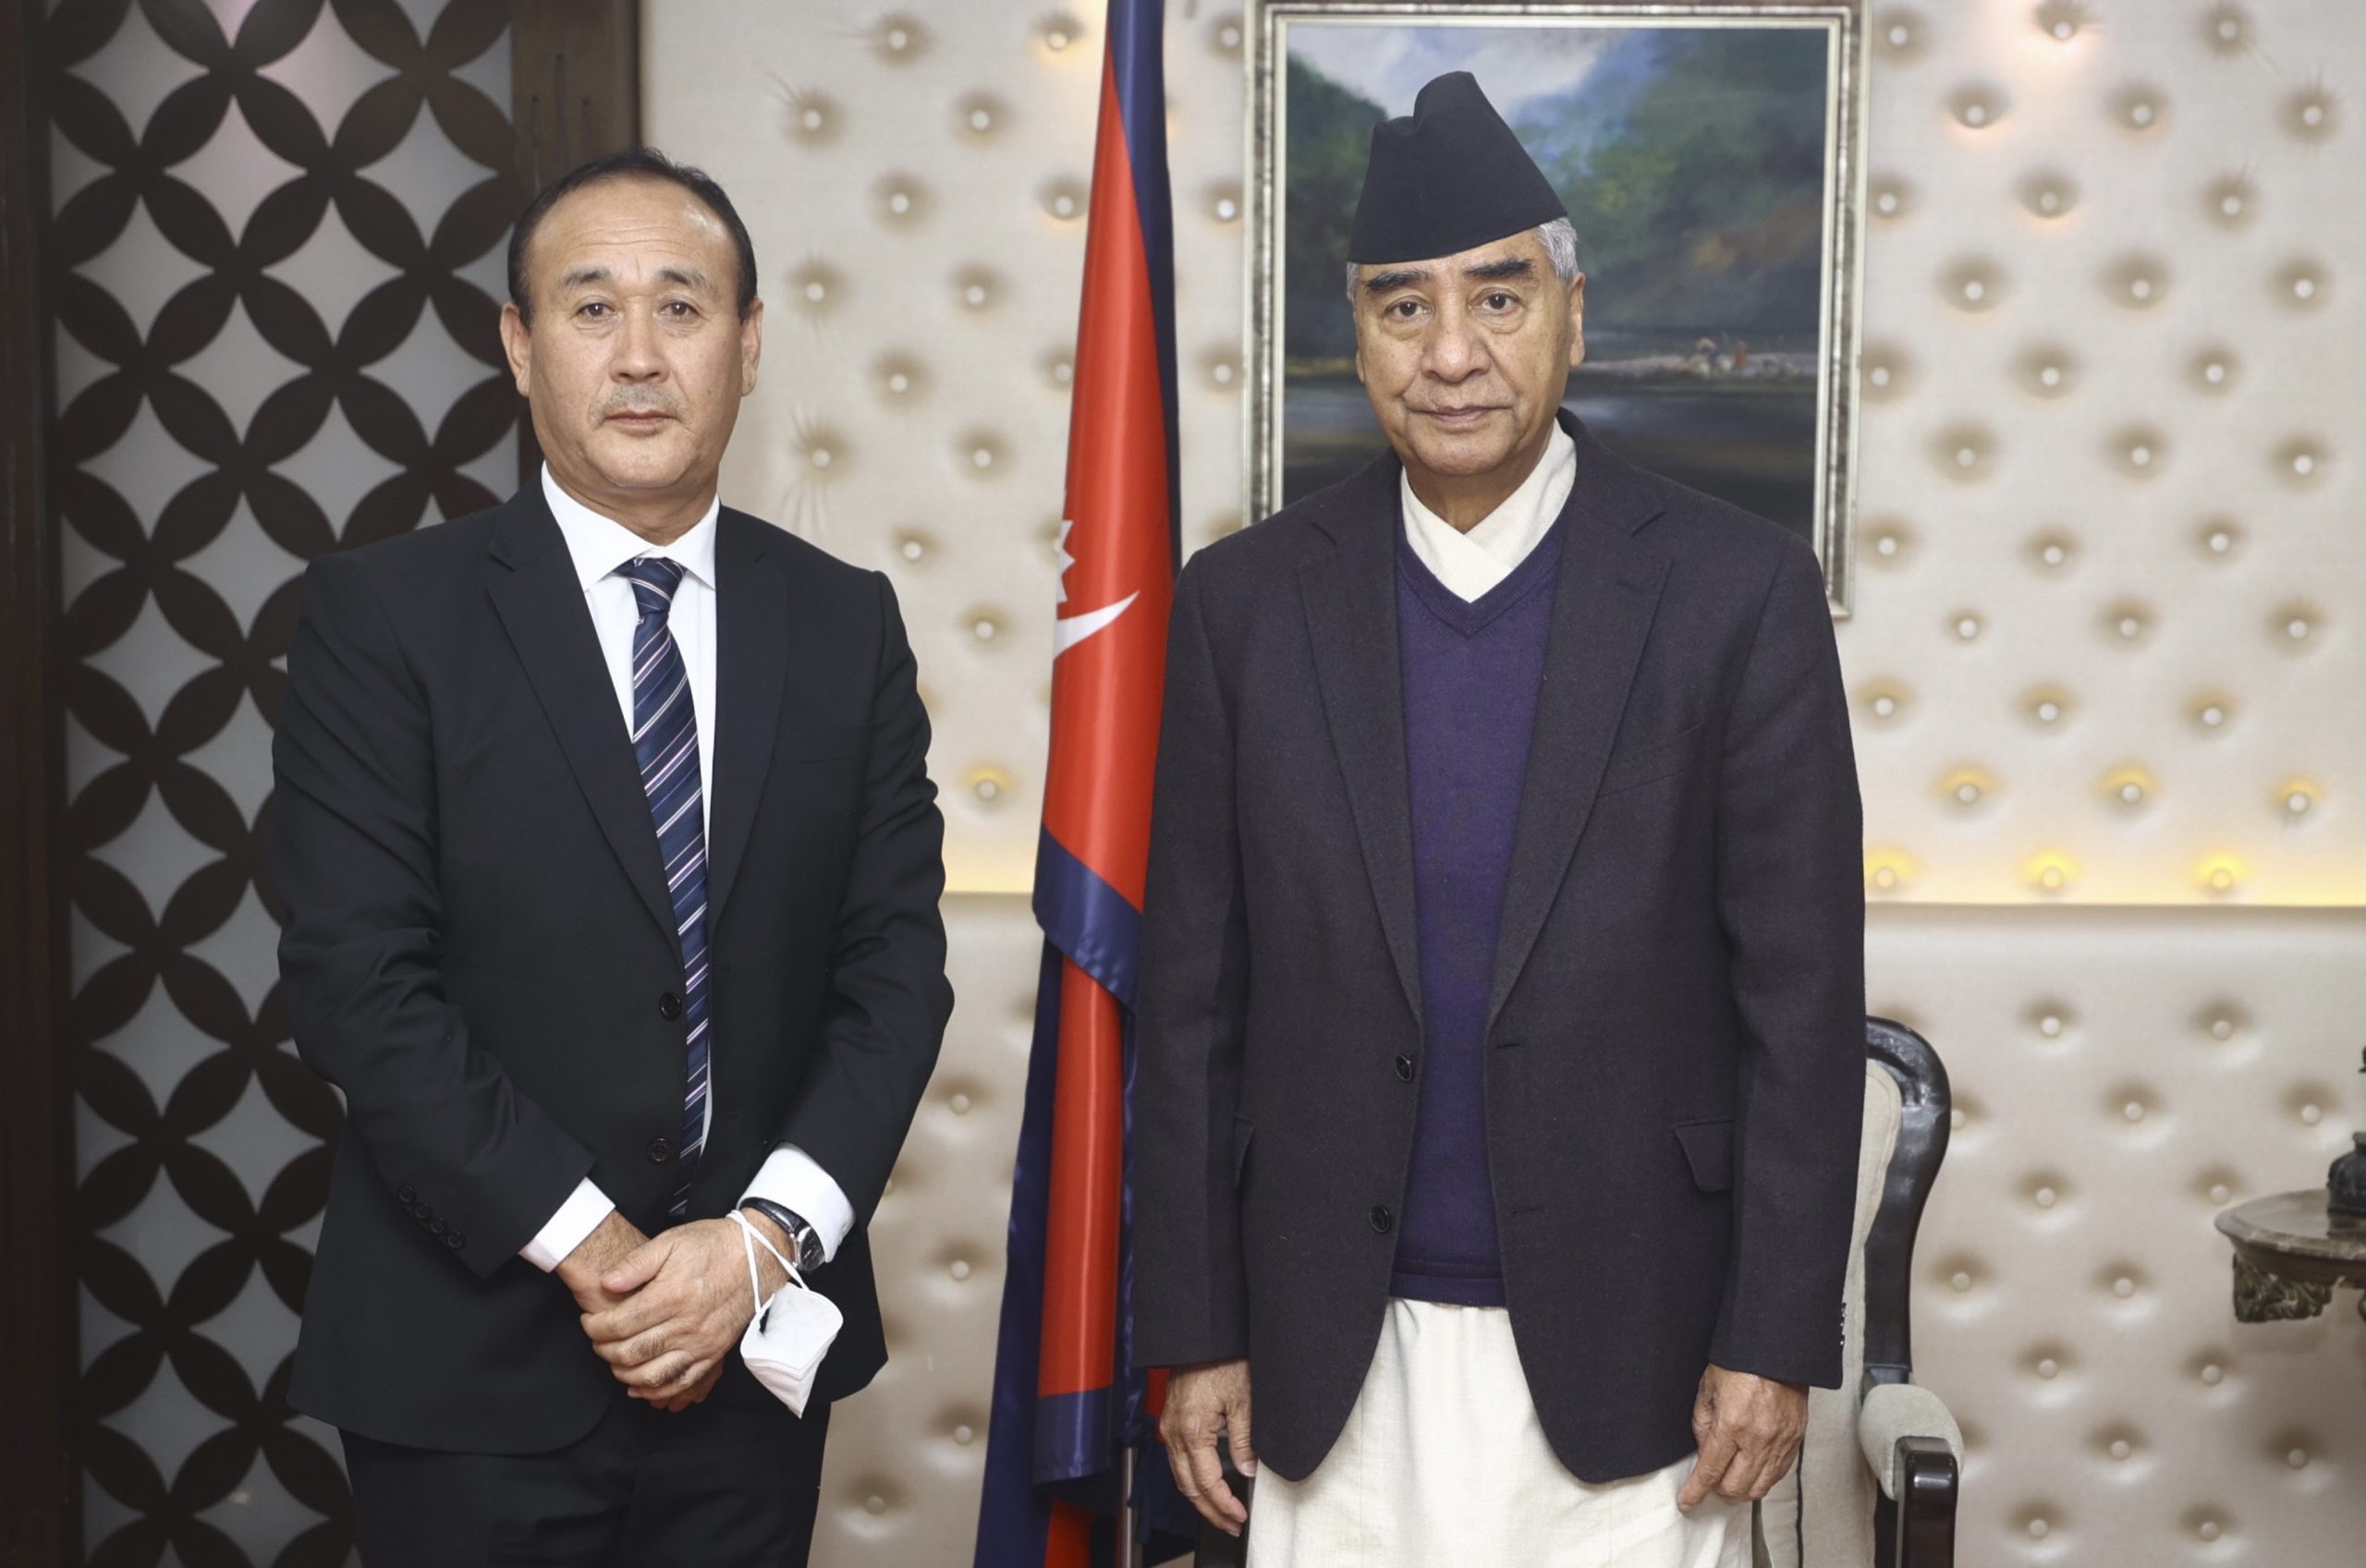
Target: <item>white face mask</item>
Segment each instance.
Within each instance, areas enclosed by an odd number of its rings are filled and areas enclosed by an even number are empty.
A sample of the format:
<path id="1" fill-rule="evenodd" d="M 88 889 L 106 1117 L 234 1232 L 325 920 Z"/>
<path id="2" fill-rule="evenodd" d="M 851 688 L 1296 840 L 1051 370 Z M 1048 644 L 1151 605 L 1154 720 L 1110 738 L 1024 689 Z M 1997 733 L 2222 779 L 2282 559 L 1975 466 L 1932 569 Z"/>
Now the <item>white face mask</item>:
<path id="1" fill-rule="evenodd" d="M 843 1314 L 835 1303 L 806 1286 L 795 1267 L 736 1209 L 729 1217 L 742 1229 L 755 1312 L 741 1340 L 740 1354 L 750 1373 L 794 1413 L 801 1417 L 811 1391 L 818 1367 L 843 1325 Z M 790 1280 L 767 1303 L 762 1297 L 754 1250 L 760 1244 L 783 1265 Z"/>

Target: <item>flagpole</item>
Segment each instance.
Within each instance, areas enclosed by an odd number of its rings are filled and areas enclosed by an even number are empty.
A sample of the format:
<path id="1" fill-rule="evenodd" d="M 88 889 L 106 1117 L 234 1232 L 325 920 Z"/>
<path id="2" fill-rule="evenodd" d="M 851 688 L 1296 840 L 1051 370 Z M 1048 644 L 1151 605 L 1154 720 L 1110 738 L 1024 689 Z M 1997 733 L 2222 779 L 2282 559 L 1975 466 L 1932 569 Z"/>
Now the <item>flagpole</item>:
<path id="1" fill-rule="evenodd" d="M 1134 1486 L 1138 1450 L 1128 1442 L 1122 1450 L 1119 1477 L 1120 1490 L 1116 1520 L 1118 1538 L 1117 1568 L 1142 1568 L 1134 1502 Z"/>

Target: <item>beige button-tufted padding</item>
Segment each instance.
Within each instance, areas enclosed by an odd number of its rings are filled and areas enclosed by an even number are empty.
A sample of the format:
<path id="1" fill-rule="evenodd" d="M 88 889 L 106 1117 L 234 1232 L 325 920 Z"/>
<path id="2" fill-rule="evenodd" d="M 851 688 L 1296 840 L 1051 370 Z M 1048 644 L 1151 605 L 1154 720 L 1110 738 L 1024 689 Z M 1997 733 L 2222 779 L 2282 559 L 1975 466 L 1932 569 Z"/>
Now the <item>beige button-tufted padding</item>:
<path id="1" fill-rule="evenodd" d="M 2200 4 L 1873 3 L 1855 614 L 1840 629 L 1866 784 L 1870 893 L 1895 902 L 2356 903 L 2366 897 L 2366 725 L 2322 722 L 2366 687 L 2365 448 L 2366 154 L 2345 70 L 2366 59 L 2366 9 L 2344 0 L 2264 0 L 2243 7 L 2231 43 Z M 1072 353 L 1102 43 L 1098 6 L 1040 10 L 933 0 L 870 13 L 803 1 L 652 8 L 645 31 L 648 134 L 723 177 L 752 226 L 772 311 L 765 372 L 726 468 L 727 496 L 895 577 L 934 704 L 940 776 L 972 783 L 948 800 L 956 885 L 1011 892 L 1026 885 L 1037 830 Z M 1167 43 L 1184 541 L 1193 546 L 1241 522 L 1245 85 L 1242 12 L 1226 0 L 1170 6 Z M 2142 783 L 2101 810 L 2098 781 L 2132 769 Z M 1968 767 L 1982 776 L 1969 801 L 1951 780 Z"/>
<path id="2" fill-rule="evenodd" d="M 1946 1061 L 1961 1116 L 1916 1252 L 1916 1378 L 1948 1404 L 1969 1438 L 1959 1535 L 1966 1562 L 2066 1562 L 2120 1568 L 2188 1561 L 2214 1520 L 2219 1562 L 2304 1568 L 2348 1562 L 2366 1517 L 2366 1335 L 2345 1299 L 2316 1323 L 2238 1328 L 2229 1314 L 2230 1258 L 2209 1222 L 2221 1206 L 2268 1192 L 2312 1185 L 2366 1113 L 2354 1055 L 2366 1006 L 2366 911 L 1880 908 L 1868 931 L 1871 1008 L 1924 1032 Z M 895 1358 L 876 1386 L 835 1416 L 815 1562 L 825 1568 L 967 1562 L 980 1483 L 1006 1216 L 1040 942 L 1023 897 L 963 895 L 948 902 L 959 1003 L 944 1060 L 873 1229 Z M 1831 1443 L 1844 1465 L 1862 1465 L 1846 1418 Z"/>
<path id="3" fill-rule="evenodd" d="M 2336 801 L 2366 783 L 2366 723 L 2327 722 L 2366 682 L 2365 601 L 2353 585 L 2366 577 L 2356 432 L 2366 429 L 2366 382 L 2354 362 L 2366 335 L 2366 153 L 2336 92 L 2366 58 L 2366 10 L 2340 0 L 2258 0 L 2242 6 L 2013 1 L 1893 5 L 1872 0 L 1860 536 L 1854 614 L 1839 634 L 1859 725 L 1873 897 L 1915 902 L 2359 903 L 2366 893 L 2366 814 Z M 1976 799 L 1960 798 L 1956 773 L 1983 774 Z M 2323 788 L 2277 793 L 2289 777 Z"/>
<path id="4" fill-rule="evenodd" d="M 2211 1208 L 2315 1178 L 2346 1128 L 2366 1123 L 2343 1050 L 2358 1043 L 2359 917 L 2241 907 L 2366 903 L 2365 536 L 2366 327 L 2366 8 L 2344 0 L 1873 1 L 1855 613 L 1838 629 L 1864 785 L 1876 1007 L 1924 1028 L 1949 1061 L 1965 1116 L 1922 1248 L 1921 1367 L 1972 1435 L 1964 1529 L 1970 1562 L 2344 1562 L 2365 1521 L 2366 1352 L 2354 1321 L 2235 1331 Z M 651 139 L 721 176 L 753 228 L 771 310 L 764 374 L 726 466 L 726 496 L 891 576 L 902 598 L 935 723 L 956 887 L 1015 894 L 1027 887 L 1038 826 L 1082 221 L 1057 202 L 1088 188 L 1101 52 L 1099 6 L 782 3 L 644 6 L 644 119 Z M 966 1562 L 1036 942 L 1018 898 L 956 901 L 962 1001 L 945 1069 L 971 1076 L 931 1098 L 880 1225 L 899 1357 L 876 1392 L 840 1414 L 820 1562 Z M 1167 32 L 1185 546 L 1240 525 L 1246 161 L 1241 6 L 1176 0 Z M 2188 906 L 2177 917 L 2127 916 L 2124 902 Z"/>
<path id="5" fill-rule="evenodd" d="M 2366 1128 L 2366 1088 L 2356 1072 L 2366 1016 L 2366 910 L 1874 908 L 1869 933 L 1869 1006 L 1930 1037 L 1949 1067 L 1960 1117 L 1916 1250 L 1916 1379 L 1946 1399 L 1970 1440 L 1958 1537 L 1969 1562 L 2067 1562 L 2118 1568 L 2191 1560 L 2310 1566 L 2354 1562 L 2366 1519 L 2356 1478 L 2366 1465 L 2366 1336 L 2346 1295 L 2325 1319 L 2304 1324 L 2237 1326 L 2230 1316 L 2230 1253 L 2210 1222 L 2229 1202 L 2318 1184 L 2352 1129 Z"/>
<path id="6" fill-rule="evenodd" d="M 652 6 L 644 14 L 644 128 L 651 140 L 721 178 L 752 231 L 768 309 L 764 367 L 725 466 L 725 496 L 894 578 L 931 700 L 936 775 L 947 784 L 948 862 L 956 887 L 1008 892 L 1028 887 L 1043 804 L 1049 673 L 1075 334 L 1104 43 L 1102 6 L 918 4 L 868 10 L 800 1 Z M 1245 206 L 1243 34 L 1238 5 L 1177 0 L 1166 37 L 1184 543 L 1191 548 L 1240 524 Z"/>

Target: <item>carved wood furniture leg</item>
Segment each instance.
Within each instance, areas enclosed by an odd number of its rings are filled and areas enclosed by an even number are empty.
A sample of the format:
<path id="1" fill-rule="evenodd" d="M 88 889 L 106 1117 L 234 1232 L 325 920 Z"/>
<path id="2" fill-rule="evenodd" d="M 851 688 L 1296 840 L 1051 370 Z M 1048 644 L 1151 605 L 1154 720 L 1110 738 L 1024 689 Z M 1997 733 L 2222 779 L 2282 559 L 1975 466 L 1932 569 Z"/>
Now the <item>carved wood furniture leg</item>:
<path id="1" fill-rule="evenodd" d="M 2244 1324 L 2311 1319 L 2323 1313 L 2331 1299 L 2332 1285 L 2322 1282 L 2287 1279 L 2260 1269 L 2238 1252 L 2234 1258 L 2234 1309 L 2237 1319 Z"/>

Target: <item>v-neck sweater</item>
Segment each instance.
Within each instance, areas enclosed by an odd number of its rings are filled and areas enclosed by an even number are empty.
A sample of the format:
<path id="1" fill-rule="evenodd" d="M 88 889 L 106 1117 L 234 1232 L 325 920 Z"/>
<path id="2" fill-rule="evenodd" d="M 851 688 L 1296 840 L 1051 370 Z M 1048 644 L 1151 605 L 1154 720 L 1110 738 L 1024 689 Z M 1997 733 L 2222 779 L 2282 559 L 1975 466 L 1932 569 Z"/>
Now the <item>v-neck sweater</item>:
<path id="1" fill-rule="evenodd" d="M 1468 602 L 1442 583 L 1401 531 L 1397 549 L 1398 623 L 1423 1030 L 1422 1057 L 1411 1066 L 1419 1105 L 1391 1289 L 1396 1295 L 1469 1306 L 1501 1306 L 1504 1295 L 1488 1156 L 1484 1075 L 1485 1033 L 1498 934 L 1533 725 L 1545 664 L 1565 528 L 1556 524 L 1495 587 Z"/>

